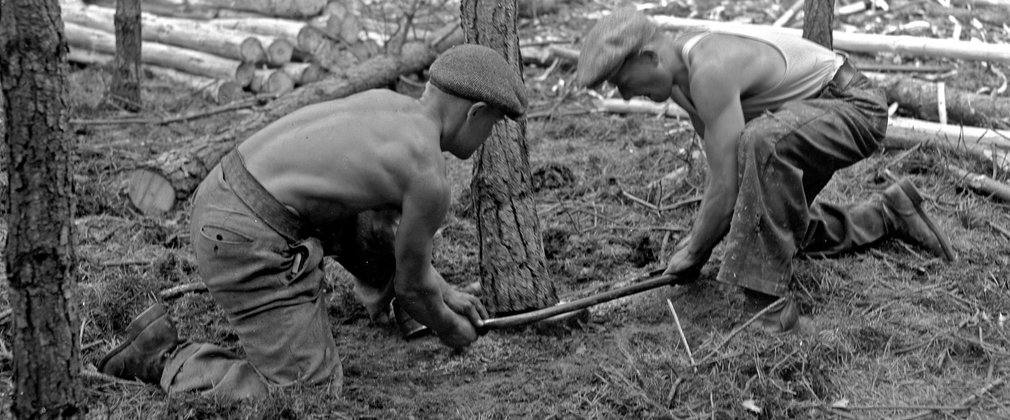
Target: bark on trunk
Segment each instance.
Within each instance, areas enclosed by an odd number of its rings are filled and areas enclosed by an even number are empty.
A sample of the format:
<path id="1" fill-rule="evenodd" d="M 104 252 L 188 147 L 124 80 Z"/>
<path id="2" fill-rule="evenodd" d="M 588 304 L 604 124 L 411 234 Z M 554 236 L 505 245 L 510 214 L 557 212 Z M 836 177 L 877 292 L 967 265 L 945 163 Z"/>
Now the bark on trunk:
<path id="1" fill-rule="evenodd" d="M 241 61 L 221 57 L 197 51 L 180 48 L 158 43 L 151 42 L 144 45 L 141 56 L 142 63 L 153 64 L 207 77 L 223 79 L 234 79 L 244 86 L 248 84 L 250 80 L 243 80 L 239 72 Z M 71 46 L 78 48 L 111 54 L 115 53 L 115 37 L 108 33 L 66 22 L 65 26 L 68 40 Z"/>
<path id="2" fill-rule="evenodd" d="M 265 110 L 256 113 L 235 124 L 233 129 L 217 135 L 198 138 L 187 145 L 162 154 L 144 166 L 163 176 L 164 180 L 175 192 L 176 200 L 185 200 L 195 189 L 207 174 L 236 144 L 273 121 L 299 108 L 315 103 L 345 97 L 365 90 L 384 87 L 396 81 L 399 75 L 418 72 L 428 67 L 439 53 L 449 47 L 462 41 L 460 37 L 448 37 L 430 45 L 426 43 L 410 43 L 399 56 L 377 56 L 354 67 L 340 76 L 329 77 L 323 80 L 303 86 L 276 99 Z M 131 188 L 138 187 L 131 179 Z M 147 178 L 138 183 L 150 182 Z"/>
<path id="3" fill-rule="evenodd" d="M 83 418 L 86 410 L 80 390 L 80 355 L 77 314 L 73 311 L 77 273 L 73 245 L 73 213 L 72 142 L 67 132 L 66 91 L 66 46 L 58 2 L 54 0 L 8 0 L 0 2 L 0 78 L 3 82 L 2 106 L 6 129 L 3 133 L 9 180 L 7 208 L 8 228 L 5 255 L 5 268 L 13 314 L 13 378 L 15 390 L 12 394 L 11 413 L 17 418 Z"/>
<path id="4" fill-rule="evenodd" d="M 834 0 L 806 0 L 804 10 L 803 38 L 810 40 L 831 50 L 833 44 L 832 27 L 833 22 Z"/>
<path id="5" fill-rule="evenodd" d="M 141 35 L 141 15 L 140 0 L 118 0 L 115 14 L 116 52 L 114 69 L 115 73 L 111 89 L 111 99 L 120 106 L 131 111 L 139 111 L 142 105 L 140 94 L 140 72 L 142 40 Z"/>
<path id="6" fill-rule="evenodd" d="M 546 261 L 538 218 L 533 201 L 525 123 L 506 120 L 496 125 L 491 136 L 475 155 L 474 170 L 471 186 L 477 220 L 478 237 L 480 242 L 480 269 L 484 304 L 490 312 L 497 314 L 524 312 L 554 305 L 559 301 L 556 289 L 546 270 Z M 462 24 L 467 42 L 487 46 L 501 53 L 520 75 L 520 52 L 518 42 L 516 0 L 464 0 L 461 4 Z"/>

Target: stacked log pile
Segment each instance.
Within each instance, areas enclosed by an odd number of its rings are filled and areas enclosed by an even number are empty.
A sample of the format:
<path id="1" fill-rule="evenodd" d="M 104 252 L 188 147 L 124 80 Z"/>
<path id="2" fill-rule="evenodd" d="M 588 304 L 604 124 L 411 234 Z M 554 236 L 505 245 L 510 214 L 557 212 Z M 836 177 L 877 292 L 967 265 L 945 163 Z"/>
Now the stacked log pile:
<path id="1" fill-rule="evenodd" d="M 252 93 L 282 94 L 329 76 L 337 76 L 380 52 L 380 42 L 366 36 L 360 17 L 341 0 L 264 0 L 250 1 L 216 0 L 143 0 L 141 20 L 143 45 L 141 61 L 148 72 L 199 87 L 214 101 L 225 103 Z M 69 60 L 84 64 L 110 63 L 115 52 L 114 1 L 108 0 L 95 4 L 86 4 L 77 0 L 62 0 L 61 5 L 70 51 Z"/>

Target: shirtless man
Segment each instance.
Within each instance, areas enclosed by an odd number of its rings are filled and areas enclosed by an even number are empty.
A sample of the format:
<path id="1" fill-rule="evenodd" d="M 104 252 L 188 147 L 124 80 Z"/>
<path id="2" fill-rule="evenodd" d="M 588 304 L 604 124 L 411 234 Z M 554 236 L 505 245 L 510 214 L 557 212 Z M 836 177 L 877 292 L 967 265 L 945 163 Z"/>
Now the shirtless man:
<path id="1" fill-rule="evenodd" d="M 678 244 L 665 272 L 677 276 L 680 283 L 694 280 L 718 243 L 728 237 L 717 280 L 739 286 L 754 310 L 788 295 L 793 259 L 799 252 L 832 255 L 859 248 L 893 235 L 923 246 L 934 254 L 952 261 L 956 256 L 944 236 L 922 210 L 921 197 L 911 182 L 904 179 L 887 188 L 878 199 L 846 206 L 813 201 L 835 172 L 872 155 L 886 134 L 887 110 L 884 94 L 841 55 L 799 37 L 763 32 L 729 31 L 693 31 L 674 35 L 660 30 L 649 18 L 633 9 L 622 9 L 600 20 L 584 38 L 577 73 L 579 83 L 592 87 L 609 80 L 625 99 L 642 95 L 660 103 L 670 98 L 687 111 L 697 134 L 702 137 L 709 170 L 703 199 L 691 232 Z M 799 315 L 794 300 L 788 300 L 759 321 L 771 331 L 788 331 L 796 325 Z"/>
<path id="2" fill-rule="evenodd" d="M 180 341 L 165 305 L 154 305 L 135 319 L 127 329 L 127 340 L 99 362 L 99 370 L 111 375 L 158 384 L 168 392 L 196 391 L 233 398 L 262 397 L 273 387 L 295 384 L 323 384 L 334 394 L 341 392 L 342 372 L 322 293 L 324 255 L 332 255 L 359 280 L 356 288 L 374 319 L 386 315 L 393 295 L 408 314 L 434 331 L 445 346 L 462 349 L 478 337 L 476 326 L 488 316 L 479 299 L 449 286 L 431 265 L 433 236 L 450 207 L 450 190 L 443 151 L 466 160 L 485 142 L 495 124 L 505 117 L 516 119 L 526 111 L 524 82 L 499 54 L 486 47 L 464 44 L 444 52 L 430 67 L 430 79 L 420 100 L 385 90 L 372 90 L 343 99 L 307 106 L 279 119 L 241 143 L 203 181 L 194 198 L 191 232 L 200 274 L 214 299 L 223 309 L 245 352 L 244 359 L 217 345 Z"/>

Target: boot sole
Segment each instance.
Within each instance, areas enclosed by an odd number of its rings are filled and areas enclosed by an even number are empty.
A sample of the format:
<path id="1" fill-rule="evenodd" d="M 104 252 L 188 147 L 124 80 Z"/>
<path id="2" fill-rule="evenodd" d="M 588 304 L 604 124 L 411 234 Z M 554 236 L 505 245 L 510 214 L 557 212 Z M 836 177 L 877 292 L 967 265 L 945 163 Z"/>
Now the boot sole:
<path id="1" fill-rule="evenodd" d="M 946 237 L 943 233 L 926 214 L 920 205 L 924 200 L 915 187 L 908 179 L 903 179 L 897 182 L 902 191 L 910 200 L 918 215 L 923 219 L 930 230 L 938 240 L 945 257 L 949 261 L 956 261 L 956 255 L 953 250 Z"/>
<path id="2" fill-rule="evenodd" d="M 134 319 L 127 327 L 127 338 L 102 358 L 97 366 L 97 370 L 104 373 L 104 368 L 109 361 L 131 345 L 144 329 L 158 319 L 167 314 L 167 307 L 163 304 L 157 304 L 148 308 Z"/>

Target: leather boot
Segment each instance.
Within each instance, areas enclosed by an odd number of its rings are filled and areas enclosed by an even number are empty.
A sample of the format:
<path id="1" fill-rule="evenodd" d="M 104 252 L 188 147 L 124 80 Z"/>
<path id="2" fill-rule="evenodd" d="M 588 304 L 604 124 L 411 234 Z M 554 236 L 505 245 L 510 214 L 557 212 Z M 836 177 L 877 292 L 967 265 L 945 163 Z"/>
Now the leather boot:
<path id="1" fill-rule="evenodd" d="M 167 308 L 164 304 L 155 304 L 146 310 L 131 322 L 127 328 L 127 336 L 125 341 L 110 352 L 100 361 L 97 367 L 100 372 L 117 377 L 130 380 L 136 379 L 148 383 L 159 385 L 167 357 L 179 342 L 176 327 L 168 315 Z"/>
<path id="2" fill-rule="evenodd" d="M 906 241 L 926 248 L 935 256 L 942 257 L 949 261 L 956 261 L 956 256 L 945 235 L 926 214 L 921 206 L 923 199 L 911 181 L 903 178 L 883 191 L 884 214 L 887 219 L 892 222 L 897 236 Z"/>

